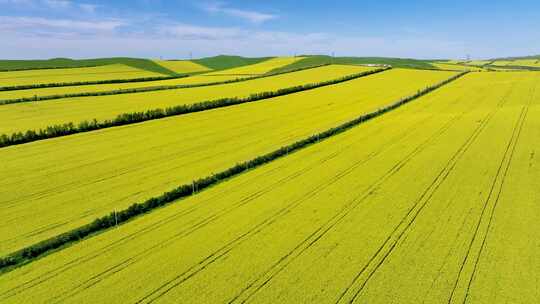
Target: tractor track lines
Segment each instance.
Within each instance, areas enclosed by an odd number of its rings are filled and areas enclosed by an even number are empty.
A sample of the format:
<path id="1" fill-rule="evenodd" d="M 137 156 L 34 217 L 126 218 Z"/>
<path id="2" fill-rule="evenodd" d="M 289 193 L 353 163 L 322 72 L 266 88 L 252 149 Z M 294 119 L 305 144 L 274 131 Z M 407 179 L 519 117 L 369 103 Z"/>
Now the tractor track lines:
<path id="1" fill-rule="evenodd" d="M 220 214 L 216 214 L 201 221 L 189 228 L 173 236 L 165 241 L 148 248 L 134 256 L 127 259 L 116 265 L 111 267 L 95 277 L 101 277 L 98 281 L 91 282 L 89 286 L 85 286 L 85 289 L 98 283 L 102 280 L 120 271 L 141 260 L 146 256 L 154 254 L 156 249 L 163 249 L 175 243 L 173 242 L 180 238 L 185 237 L 199 230 L 235 210 L 245 205 L 271 190 L 273 185 L 251 195 L 240 201 L 240 203 L 228 209 Z M 304 174 L 299 172 L 281 180 L 277 184 L 284 184 L 287 180 L 291 180 Z M 93 277 L 86 281 L 93 281 L 94 277 Z M 85 285 L 84 283 L 79 285 Z"/>
<path id="2" fill-rule="evenodd" d="M 460 265 L 460 268 L 452 290 L 449 296 L 448 303 L 452 303 L 453 298 L 460 280 L 461 276 L 469 258 L 471 251 L 475 241 L 486 210 L 493 194 L 503 166 L 508 155 L 507 155 L 516 135 L 517 130 L 520 124 L 523 114 L 523 109 L 520 116 L 515 125 L 513 129 L 511 137 L 508 143 L 504 154 L 502 158 L 493 181 L 488 195 L 484 203 L 477 221 L 473 235 L 469 243 L 467 251 Z"/>
<path id="3" fill-rule="evenodd" d="M 316 188 L 303 197 L 284 208 L 285 212 L 281 211 L 275 214 L 264 222 L 253 228 L 250 236 L 255 234 L 278 219 L 283 215 L 288 214 L 287 208 L 292 209 L 307 199 L 315 195 L 351 172 L 357 167 L 366 162 L 380 152 L 370 154 L 367 159 L 360 160 L 347 169 L 334 176 L 330 181 L 323 184 L 320 188 Z M 149 300 L 149 303 L 160 297 L 176 287 L 207 267 L 209 265 L 216 261 L 221 257 L 225 255 L 235 247 L 229 247 L 225 246 L 220 249 L 225 252 L 223 252 L 214 258 L 217 253 L 215 252 L 198 264 L 203 266 L 197 271 L 195 273 L 187 274 L 189 270 L 174 278 L 177 282 L 160 293 L 155 297 Z M 143 302 L 147 300 L 151 296 L 147 296 L 138 301 Z M 337 156 L 337 153 L 332 153 L 331 158 Z M 207 261 L 212 258 L 207 264 L 201 264 L 205 261 Z M 262 224 L 266 224 L 259 229 L 258 228 Z M 248 235 L 249 231 L 243 235 Z M 232 242 L 240 239 L 239 237 Z M 166 282 L 162 287 L 168 284 Z M 234 246 L 240 245 L 238 243 Z M 274 220 L 273 218 L 277 216 Z"/>
<path id="4" fill-rule="evenodd" d="M 324 227 L 323 225 L 286 255 L 284 256 L 274 264 L 263 274 L 251 283 L 232 299 L 228 303 L 233 303 L 237 302 L 244 303 L 248 301 L 253 295 L 267 285 L 268 282 L 280 272 L 286 268 L 292 261 L 301 255 L 310 247 L 327 233 L 332 227 L 325 230 L 311 242 L 309 244 L 293 257 L 286 261 L 302 245 L 319 233 Z M 377 188 L 376 183 L 372 185 L 373 190 L 368 190 L 364 192 L 364 195 L 358 203 L 357 201 L 357 205 L 371 194 Z M 444 125 L 437 137 L 441 135 L 454 122 L 451 120 L 446 128 Z M 260 284 L 246 296 L 243 297 L 243 300 L 238 300 L 244 295 L 242 294 L 249 291 L 258 283 Z M 470 111 L 470 109 L 463 111 L 456 119 L 461 118 L 466 112 Z M 340 214 L 338 214 L 328 222 L 325 225 L 335 219 Z M 434 114 L 424 120 L 424 121 L 430 119 L 436 115 Z M 337 220 L 339 223 L 346 214 Z M 261 282 L 266 276 L 266 279 L 261 284 Z M 427 141 L 428 142 L 436 138 L 432 138 Z M 353 199 L 353 202 L 359 198 Z M 357 208 L 354 206 L 350 208 Z M 348 214 L 350 211 L 346 211 Z M 349 203 L 348 205 L 353 203 Z"/>
<path id="5" fill-rule="evenodd" d="M 505 95 L 496 106 L 494 110 L 489 113 L 475 129 L 466 141 L 462 144 L 435 178 L 413 205 L 375 253 L 357 274 L 350 284 L 346 287 L 335 303 L 343 303 L 341 302 L 353 303 L 363 290 L 371 278 L 398 244 L 403 236 L 412 225 L 417 217 L 428 203 L 433 195 L 444 182 L 449 174 L 453 171 L 457 163 L 490 122 L 492 118 L 502 107 L 506 103 L 507 99 L 513 88 Z M 378 257 L 381 260 L 375 264 L 363 282 L 359 281 L 369 267 Z M 391 243 L 394 234 L 397 234 L 394 241 Z M 384 248 L 388 246 L 390 247 L 383 253 Z M 411 218 L 407 224 L 406 222 L 410 216 Z M 406 225 L 399 231 L 402 225 Z M 347 301 L 346 297 L 350 298 Z"/>
<path id="6" fill-rule="evenodd" d="M 171 300 L 175 295 L 189 293 L 192 286 L 200 287 L 216 274 L 231 275 L 227 267 L 242 257 L 243 250 L 275 236 L 283 224 L 295 224 L 293 238 L 280 240 L 277 251 L 263 255 L 256 263 L 255 272 L 246 266 L 231 272 L 242 276 L 230 283 L 235 289 L 208 290 L 197 297 L 226 294 L 225 302 L 234 295 L 229 303 L 249 303 L 261 289 L 265 293 L 276 290 L 274 282 L 284 283 L 282 274 L 297 276 L 290 269 L 304 268 L 302 257 L 317 258 L 318 250 L 327 251 L 326 245 L 339 233 L 355 226 L 347 220 L 366 214 L 391 214 L 391 222 L 376 234 L 375 242 L 370 242 L 369 250 L 362 251 L 362 259 L 348 257 L 346 277 L 336 285 L 337 293 L 328 294 L 334 300 L 344 290 L 337 303 L 356 303 L 365 298 L 380 281 L 381 273 L 388 273 L 395 260 L 410 247 L 410 241 L 417 233 L 426 216 L 436 209 L 449 214 L 451 209 L 440 208 L 436 199 L 453 184 L 459 171 L 484 139 L 502 112 L 506 113 L 506 95 L 497 93 L 489 95 L 501 100 L 494 110 L 496 100 L 489 101 L 489 107 L 480 109 L 462 119 L 459 114 L 464 107 L 438 116 L 442 123 L 435 123 L 435 118 L 421 128 L 425 131 L 415 133 L 404 130 L 430 114 L 414 117 L 405 124 L 397 123 L 401 129 L 385 133 L 388 138 L 368 142 L 377 144 L 366 152 L 358 153 L 347 146 L 348 152 L 339 151 L 343 142 L 318 157 L 303 161 L 279 175 L 272 173 L 272 179 L 261 177 L 266 182 L 222 201 L 207 198 L 214 194 L 202 195 L 205 205 L 186 204 L 188 208 L 173 208 L 174 214 L 162 212 L 143 221 L 97 241 L 86 243 L 88 247 L 78 252 L 74 250 L 13 273 L 7 277 L 6 286 L 18 284 L 14 290 L 0 291 L 0 302 L 4 299 L 14 300 L 46 292 L 46 287 L 53 286 L 72 276 L 72 281 L 66 281 L 64 287 L 47 296 L 51 302 L 73 301 L 87 295 L 97 295 L 101 288 L 132 278 L 133 286 L 143 286 L 130 295 L 140 304 Z M 513 132 L 483 208 L 477 205 L 467 221 L 467 234 L 460 232 L 463 243 L 459 252 L 463 253 L 469 239 L 473 237 L 456 283 L 460 295 L 469 278 L 464 304 L 471 289 L 476 297 L 476 286 L 483 273 L 484 261 L 493 241 L 491 229 L 498 226 L 497 206 L 505 203 L 506 192 L 502 186 L 511 183 L 513 153 L 520 154 L 522 128 L 528 129 L 528 108 L 512 111 L 512 120 L 504 123 L 505 138 L 498 142 L 495 163 L 502 153 L 506 139 Z M 430 150 L 437 152 L 448 145 L 449 149 L 430 171 L 420 182 L 414 183 L 416 190 L 407 192 L 411 197 L 405 200 L 394 210 L 383 210 L 384 203 L 364 213 L 363 207 L 384 200 L 369 198 L 375 194 L 384 193 L 387 188 L 398 188 L 401 178 L 424 159 L 417 154 L 427 155 Z M 397 151 L 401 151 L 384 165 L 370 160 L 387 150 Z M 140 275 L 148 265 L 156 265 L 154 271 L 147 274 L 152 279 L 147 283 L 131 275 Z M 284 196 L 286 184 L 307 185 L 301 192 Z M 452 285 L 462 255 L 452 258 L 452 272 L 447 284 Z M 356 190 L 348 196 L 333 194 L 344 183 Z M 215 163 L 224 163 L 220 158 L 228 152 L 222 151 L 213 155 L 196 155 L 199 159 L 218 158 Z M 454 138 L 445 134 L 458 132 L 463 131 L 456 142 L 442 143 L 443 139 Z M 127 183 L 118 179 L 109 189 L 121 190 Z M 385 141 L 391 137 L 398 138 L 396 148 L 390 149 Z M 483 184 L 489 184 L 496 168 L 488 167 L 489 179 L 484 176 Z M 235 217 L 255 213 L 246 222 L 235 222 Z M 340 198 L 337 205 L 328 205 L 323 199 L 336 197 Z M 206 235 L 211 236 L 206 243 L 191 247 Z M 323 174 L 313 180 L 315 168 L 319 168 Z M 310 211 L 304 224 L 295 222 Z M 361 182 L 353 175 L 369 173 Z M 165 176 L 168 170 L 158 168 L 158 176 Z M 166 183 L 146 183 L 153 189 Z M 404 138 L 417 140 L 407 142 L 397 136 L 400 131 Z M 452 249 L 444 246 L 441 258 Z M 104 186 L 93 193 L 107 193 Z M 84 275 L 76 277 L 76 272 L 87 269 Z M 208 165 L 200 165 L 205 170 L 214 168 Z M 458 228 L 461 220 L 452 218 Z M 273 195 L 267 195 L 274 188 L 279 188 Z M 519 117 L 512 130 L 511 127 L 519 112 Z M 356 149 L 362 149 L 362 143 L 356 143 Z M 486 195 L 483 189 L 481 197 L 483 202 Z M 330 160 L 344 154 L 336 162 Z M 505 83 L 502 93 L 509 90 Z M 474 105 L 481 97 L 470 101 Z M 141 173 L 147 178 L 149 170 Z M 94 215 L 95 210 L 84 210 Z M 225 224 L 232 219 L 233 226 Z M 252 142 L 262 142 L 251 137 Z M 40 229 L 49 229 L 44 224 Z M 459 129 L 455 125 L 467 126 Z M 54 260 L 56 264 L 45 264 Z M 297 131 L 294 125 L 289 129 Z M 316 265 L 322 266 L 316 258 Z M 20 279 L 10 280 L 18 275 Z M 478 119 L 477 125 L 472 118 Z"/>
<path id="7" fill-rule="evenodd" d="M 257 234 L 277 221 L 287 214 L 296 207 L 306 200 L 314 196 L 320 192 L 322 188 L 311 190 L 307 195 L 306 195 L 283 208 L 259 224 L 235 238 L 227 244 L 205 258 L 197 264 L 186 271 L 170 280 L 136 302 L 137 303 L 151 303 L 194 276 L 219 259 L 227 254 L 237 246 L 246 241 L 251 237 Z"/>
<path id="8" fill-rule="evenodd" d="M 194 212 L 203 207 L 205 203 L 215 198 L 219 197 L 222 193 L 221 192 L 208 199 L 203 201 L 199 204 L 194 205 L 187 209 L 171 215 L 150 226 L 145 227 L 130 234 L 100 249 L 100 251 L 96 253 L 95 252 L 84 257 L 81 257 L 73 260 L 56 269 L 57 271 L 61 271 L 64 267 L 74 267 L 73 263 L 78 263 L 86 262 L 93 258 L 97 257 L 101 254 L 114 249 L 114 248 L 143 235 L 151 232 L 172 221 Z M 38 277 L 21 285 L 21 287 L 51 273 L 49 272 Z M 277 172 L 283 167 L 281 166 L 266 172 L 268 173 Z M 267 174 L 256 175 L 255 178 L 261 178 Z M 252 182 L 252 180 L 240 184 L 243 185 Z M 0 294 L 0 296 L 4 295 L 5 294 Z"/>
<path id="9" fill-rule="evenodd" d="M 371 184 L 367 189 L 344 205 L 342 209 L 326 222 L 322 225 L 294 248 L 274 264 L 261 276 L 251 283 L 232 299 L 228 303 L 245 303 L 255 294 L 265 286 L 279 273 L 283 270 L 293 261 L 300 256 L 311 247 L 338 224 L 351 212 L 375 191 L 381 185 L 401 169 L 406 163 L 427 146 L 427 143 L 433 140 L 445 132 L 459 117 L 454 117 L 436 133 L 395 165 L 381 177 Z M 242 295 L 247 292 L 246 296 Z"/>
<path id="10" fill-rule="evenodd" d="M 55 276 L 60 274 L 58 273 Z M 34 284 L 34 286 L 37 285 L 37 284 Z M 44 280 L 41 281 L 42 283 Z M 72 263 L 77 261 L 74 261 Z M 40 282 L 38 282 L 38 285 Z M 61 270 L 59 270 L 60 272 Z M 29 289 L 30 287 L 28 287 Z M 69 266 L 69 263 L 68 266 Z M 29 283 L 27 282 L 27 283 Z M 171 220 L 172 221 L 172 220 Z M 46 280 L 46 279 L 45 279 Z"/>
<path id="11" fill-rule="evenodd" d="M 328 183 L 324 185 L 324 189 L 327 187 L 351 172 L 357 167 L 362 164 L 367 162 L 368 158 L 366 160 L 359 162 L 352 166 L 348 169 L 342 172 L 337 175 Z M 151 302 L 165 294 L 187 280 L 197 273 L 185 277 L 179 276 L 175 279 L 179 280 L 178 284 L 172 286 L 168 288 L 157 296 L 150 300 Z M 443 133 L 458 117 L 454 117 L 449 123 L 448 121 L 448 126 L 445 125 L 440 132 Z M 204 265 L 201 271 L 220 257 L 223 256 L 234 248 L 229 249 L 217 258 L 211 261 L 208 265 Z M 414 126 L 410 128 L 404 133 L 400 135 L 404 137 L 408 134 L 410 130 L 414 130 L 416 126 Z M 426 118 L 419 123 L 419 125 L 428 120 L 432 116 Z M 398 171 L 402 166 L 397 165 L 393 168 Z M 144 301 L 149 297 L 146 297 L 140 300 Z M 377 154 L 381 152 L 382 150 L 375 153 Z M 465 113 L 465 110 L 459 117 Z M 311 195 L 312 196 L 318 193 L 316 193 Z M 371 156 L 374 157 L 375 155 Z"/>
<path id="12" fill-rule="evenodd" d="M 527 113 L 525 113 L 519 127 L 518 133 L 514 142 L 508 159 L 509 159 L 503 173 L 500 187 L 495 199 L 494 205 L 489 216 L 488 224 L 486 230 L 486 231 L 483 235 L 481 247 L 474 264 L 474 268 L 468 283 L 464 299 L 462 303 L 466 303 L 469 295 L 470 288 L 475 277 L 478 268 L 478 264 L 485 246 L 487 239 L 491 226 L 496 209 L 498 205 L 501 194 L 503 190 L 506 179 L 514 154 L 517 143 L 521 134 L 522 129 Z M 524 111 L 528 111 L 528 109 Z M 476 238 L 476 232 L 475 235 Z"/>
<path id="13" fill-rule="evenodd" d="M 485 200 L 480 214 L 476 223 L 474 232 L 463 260 L 460 266 L 459 272 L 448 300 L 448 303 L 452 303 L 464 270 L 471 256 L 471 252 L 476 240 L 479 235 L 480 228 L 485 220 L 484 216 L 492 200 L 493 200 L 492 206 L 489 214 L 487 226 L 482 236 L 482 240 L 480 248 L 474 262 L 474 266 L 466 288 L 462 303 L 466 303 L 468 298 L 469 292 L 477 270 L 479 260 L 482 254 L 493 219 L 501 194 L 504 188 L 506 177 L 513 159 L 515 150 L 521 134 L 528 112 L 530 104 L 533 98 L 531 97 L 526 105 L 524 105 L 516 122 L 502 158 L 498 167 L 497 171 L 490 188 L 488 195 Z M 534 92 L 530 95 L 534 96 Z"/>
<path id="14" fill-rule="evenodd" d="M 245 288 L 231 300 L 228 302 L 231 303 L 236 302 L 245 293 L 264 277 L 271 273 L 269 278 L 268 278 L 246 297 L 242 300 L 241 304 L 245 302 L 264 286 L 276 275 L 295 259 L 314 244 L 321 238 L 346 216 L 351 211 L 357 206 L 350 207 L 351 204 L 358 199 L 358 197 L 345 205 L 340 212 L 339 212 L 326 223 L 310 235 L 290 252 L 279 260 L 265 273 Z M 457 115 L 438 131 L 440 132 L 434 134 L 427 142 L 439 136 L 447 130 L 453 122 L 463 115 L 464 111 L 461 115 Z M 380 186 L 378 181 L 372 185 L 363 193 L 365 195 L 357 205 L 367 197 Z M 287 258 L 291 256 L 297 250 L 311 239 L 312 239 L 316 236 L 315 240 L 308 243 L 307 247 L 300 249 L 300 252 L 286 262 Z M 400 165 L 398 164 L 392 168 L 395 172 L 399 171 L 404 164 Z M 337 218 L 339 219 L 335 223 L 326 229 L 323 230 L 327 224 L 331 222 Z M 417 124 L 420 125 L 431 118 L 436 115 L 431 115 Z M 383 180 L 387 177 L 389 178 L 393 173 L 389 176 L 383 176 L 379 181 Z M 277 266 L 281 266 L 279 269 L 272 273 L 273 270 L 279 267 Z M 320 231 L 325 231 L 320 234 L 317 236 Z M 279 265 L 284 263 L 286 265 Z M 410 127 L 415 128 L 416 126 Z"/>

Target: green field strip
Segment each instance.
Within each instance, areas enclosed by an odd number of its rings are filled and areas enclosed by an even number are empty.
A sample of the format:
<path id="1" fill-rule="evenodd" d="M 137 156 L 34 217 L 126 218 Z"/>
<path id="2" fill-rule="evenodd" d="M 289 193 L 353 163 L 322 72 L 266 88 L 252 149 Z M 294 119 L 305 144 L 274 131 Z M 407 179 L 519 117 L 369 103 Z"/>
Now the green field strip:
<path id="1" fill-rule="evenodd" d="M 128 224 L 51 255 L 0 277 L 0 298 L 7 303 L 19 301 L 63 301 L 76 302 L 84 299 L 96 301 L 161 302 L 185 300 L 196 302 L 229 302 L 285 257 L 307 238 L 357 197 L 368 194 L 368 199 L 328 234 L 313 244 L 292 264 L 288 265 L 286 273 L 297 280 L 283 281 L 283 271 L 247 302 L 295 302 L 307 299 L 314 302 L 334 302 L 358 268 L 352 266 L 361 252 L 373 248 L 371 254 L 390 231 L 388 220 L 399 220 L 412 200 L 419 195 L 418 190 L 428 186 L 448 159 L 478 126 L 477 120 L 494 108 L 499 100 L 490 90 L 507 81 L 492 81 L 494 86 L 470 85 L 463 93 L 450 90 L 461 87 L 479 74 L 474 73 L 406 107 L 401 108 L 352 130 L 259 168 L 169 207 L 157 210 Z M 470 99 L 481 93 L 486 96 L 471 104 Z M 127 294 L 121 290 L 126 283 L 134 291 Z M 376 185 L 389 172 L 388 183 Z M 440 95 L 450 93 L 454 97 L 442 99 Z M 402 187 L 404 182 L 412 183 L 410 189 Z M 445 158 L 437 163 L 424 160 Z M 371 236 L 382 238 L 368 242 Z M 312 267 L 312 271 L 294 272 Z M 395 210 L 398 204 L 402 205 L 399 213 Z M 277 280 L 284 288 L 275 286 Z"/>
<path id="2" fill-rule="evenodd" d="M 2 253 L 7 253 L 84 224 L 115 209 L 120 210 L 134 202 L 144 200 L 199 177 L 223 170 L 235 164 L 284 146 L 310 135 L 336 126 L 363 114 L 368 113 L 456 74 L 451 73 L 401 70 L 392 70 L 387 72 L 337 85 L 276 98 L 270 103 L 256 103 L 159 120 L 146 123 L 105 130 L 2 149 L 0 153 L 6 165 L 5 172 L 18 172 L 16 176 L 0 180 L 0 185 L 9 195 L 2 197 L 0 213 L 7 217 L 0 229 L 0 235 L 6 236 L 1 242 Z M 62 154 L 63 163 L 51 165 L 50 158 L 57 159 Z M 14 222 L 20 222 L 20 227 L 16 233 L 9 227 Z M 34 212 L 40 215 L 39 219 L 30 220 Z M 30 189 L 30 191 L 16 191 L 16 189 Z"/>
<path id="3" fill-rule="evenodd" d="M 0 108 L 0 117 L 6 116 L 6 121 L 0 122 L 0 133 L 3 127 L 10 128 L 8 132 L 0 135 L 0 146 L 7 146 L 79 133 L 120 126 L 168 117 L 263 100 L 271 98 L 338 84 L 385 71 L 386 69 L 376 69 L 361 67 L 350 68 L 341 66 L 329 66 L 314 70 L 304 70 L 294 73 L 281 74 L 277 76 L 255 80 L 249 82 L 231 83 L 219 86 L 207 87 L 195 87 L 178 92 L 167 90 L 116 96 L 101 96 L 93 98 L 91 102 L 85 99 L 64 99 L 60 101 L 39 103 L 30 105 L 25 103 L 6 105 Z M 39 115 L 38 121 L 34 115 Z M 99 105 L 104 108 L 96 109 Z"/>

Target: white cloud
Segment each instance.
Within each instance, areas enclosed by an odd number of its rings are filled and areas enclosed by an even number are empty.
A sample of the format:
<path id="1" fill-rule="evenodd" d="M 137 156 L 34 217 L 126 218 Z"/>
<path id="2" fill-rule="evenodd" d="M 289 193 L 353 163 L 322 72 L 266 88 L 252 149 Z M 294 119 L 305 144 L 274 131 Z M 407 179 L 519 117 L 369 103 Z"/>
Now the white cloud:
<path id="1" fill-rule="evenodd" d="M 68 19 L 53 19 L 37 17 L 22 17 L 0 16 L 0 31 L 7 31 L 30 35 L 35 31 L 41 31 L 46 30 L 76 33 L 79 31 L 112 31 L 122 26 L 127 25 L 126 21 L 118 20 L 94 20 L 84 21 Z"/>
<path id="2" fill-rule="evenodd" d="M 29 17 L 0 17 L 0 40 L 5 41 L 0 51 L 0 58 L 57 57 L 139 56 L 144 57 L 164 56 L 168 58 L 185 58 L 191 51 L 197 57 L 214 55 L 222 53 L 254 56 L 308 54 L 329 54 L 334 52 L 339 56 L 387 56 L 420 58 L 425 57 L 453 57 L 456 53 L 460 54 L 465 46 L 461 43 L 451 43 L 435 39 L 364 37 L 353 37 L 322 33 L 301 33 L 230 27 L 211 27 L 188 24 L 172 24 L 147 27 L 142 31 L 122 27 L 128 25 L 138 27 L 137 21 L 111 20 L 91 20 L 53 19 Z M 28 49 L 28 45 L 40 46 Z"/>
<path id="3" fill-rule="evenodd" d="M 89 4 L 83 3 L 78 5 L 80 9 L 87 13 L 95 13 L 96 9 L 100 6 L 99 5 Z"/>
<path id="4" fill-rule="evenodd" d="M 191 25 L 183 24 L 175 24 L 177 25 L 163 26 L 159 27 L 158 33 L 184 40 L 215 40 L 234 39 L 238 38 L 243 35 L 243 31 L 237 28 L 217 27 L 208 27 Z"/>
<path id="5" fill-rule="evenodd" d="M 253 11 L 227 7 L 224 3 L 220 2 L 216 2 L 212 3 L 208 3 L 201 6 L 206 11 L 210 13 L 219 13 L 238 18 L 246 20 L 252 23 L 259 24 L 279 17 L 276 15 Z"/>
<path id="6" fill-rule="evenodd" d="M 36 9 L 40 9 L 70 11 L 74 12 L 95 13 L 96 9 L 100 7 L 100 5 L 93 4 L 87 3 L 77 3 L 70 0 L 0 0 L 0 4 L 8 5 L 12 6 L 29 8 Z"/>
<path id="7" fill-rule="evenodd" d="M 316 45 L 320 47 L 328 43 L 329 39 L 328 35 L 321 33 L 310 33 L 304 34 L 288 32 L 257 30 L 248 29 L 233 27 L 213 27 L 199 26 L 184 24 L 172 24 L 174 25 L 161 26 L 155 31 L 159 34 L 156 39 L 168 38 L 183 41 L 189 41 L 199 43 L 212 43 L 216 46 L 228 45 L 244 48 L 255 48 L 255 46 L 273 47 L 279 53 L 278 47 L 284 47 L 288 49 L 295 45 Z"/>
<path id="8" fill-rule="evenodd" d="M 13 6 L 18 7 L 28 7 L 35 6 L 34 0 L 0 0 L 0 4 L 5 5 Z"/>
<path id="9" fill-rule="evenodd" d="M 72 4 L 71 1 L 67 0 L 43 0 L 43 3 L 47 6 L 53 9 L 66 9 L 70 7 L 71 7 Z"/>
<path id="10" fill-rule="evenodd" d="M 28 4 L 34 2 L 31 0 L 0 0 L 0 4 L 12 4 L 16 5 L 19 4 Z"/>

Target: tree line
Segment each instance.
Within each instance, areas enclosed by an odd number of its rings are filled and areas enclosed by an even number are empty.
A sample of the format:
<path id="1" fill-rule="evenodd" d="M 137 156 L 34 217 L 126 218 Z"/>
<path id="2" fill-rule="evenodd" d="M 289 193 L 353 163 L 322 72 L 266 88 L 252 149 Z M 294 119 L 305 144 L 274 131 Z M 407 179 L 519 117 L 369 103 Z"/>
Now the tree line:
<path id="1" fill-rule="evenodd" d="M 0 91 L 10 91 L 23 90 L 45 88 L 60 87 L 79 86 L 88 85 L 111 84 L 125 83 L 140 82 L 145 82 L 176 79 L 183 78 L 191 76 L 187 74 L 181 74 L 183 75 L 169 76 L 164 76 L 144 77 L 124 79 L 117 79 L 101 80 L 93 81 L 71 82 L 46 83 L 42 84 L 18 85 L 12 86 L 8 86 L 0 87 Z"/>
<path id="2" fill-rule="evenodd" d="M 118 126 L 142 122 L 151 120 L 197 112 L 245 103 L 263 100 L 313 89 L 325 86 L 337 84 L 384 71 L 391 68 L 387 67 L 386 68 L 376 69 L 353 74 L 327 81 L 302 85 L 270 91 L 252 94 L 244 98 L 233 97 L 187 104 L 164 108 L 160 108 L 137 112 L 119 114 L 116 118 L 109 120 L 99 121 L 95 119 L 90 121 L 83 121 L 77 124 L 70 122 L 46 127 L 38 130 L 28 130 L 24 132 L 15 132 L 10 135 L 6 134 L 0 135 L 0 147 L 4 147 L 14 145 L 79 133 Z"/>
<path id="3" fill-rule="evenodd" d="M 36 70 L 45 70 L 66 69 L 86 68 L 93 67 L 99 67 L 104 65 L 84 65 L 82 66 L 70 66 L 64 67 L 60 66 L 52 67 L 35 67 L 15 68 L 0 68 L 0 73 L 3 72 L 27 71 Z"/>
<path id="4" fill-rule="evenodd" d="M 316 143 L 322 140 L 343 132 L 372 119 L 384 114 L 431 92 L 459 78 L 468 73 L 467 71 L 455 75 L 435 85 L 427 87 L 410 96 L 403 98 L 396 102 L 372 112 L 360 116 L 338 126 L 300 140 L 271 152 L 245 162 L 239 163 L 223 171 L 195 180 L 191 183 L 182 185 L 174 189 L 140 203 L 135 203 L 126 209 L 108 214 L 80 227 L 25 248 L 0 259 L 0 270 L 18 265 L 42 255 L 47 252 L 86 238 L 91 235 L 124 223 L 135 217 L 146 213 L 197 193 L 220 182 L 265 164 Z"/>

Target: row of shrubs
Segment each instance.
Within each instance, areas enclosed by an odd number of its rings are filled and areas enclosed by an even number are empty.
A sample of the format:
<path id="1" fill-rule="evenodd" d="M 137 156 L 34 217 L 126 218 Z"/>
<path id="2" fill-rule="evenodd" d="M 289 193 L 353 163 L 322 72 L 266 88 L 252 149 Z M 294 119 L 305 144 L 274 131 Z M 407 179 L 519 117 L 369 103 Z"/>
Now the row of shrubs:
<path id="1" fill-rule="evenodd" d="M 96 92 L 87 92 L 60 94 L 41 96 L 35 95 L 31 97 L 27 97 L 12 99 L 0 100 L 0 105 L 26 102 L 30 102 L 50 100 L 66 98 L 81 97 L 100 96 L 137 93 L 165 90 L 199 87 L 232 83 L 256 79 L 273 76 L 326 66 L 327 64 L 310 66 L 282 72 L 248 77 L 240 77 L 228 80 L 191 84 L 184 84 L 164 86 L 156 86 L 139 88 L 121 89 Z M 87 82 L 63 83 L 29 85 L 8 87 L 0 87 L 0 91 L 26 90 L 29 89 L 71 86 L 120 83 L 139 82 L 145 82 L 167 80 L 185 78 L 191 75 L 180 75 L 178 76 L 169 76 L 119 80 L 110 80 Z"/>
<path id="2" fill-rule="evenodd" d="M 322 82 L 302 85 L 272 91 L 253 94 L 244 98 L 225 98 L 191 104 L 186 104 L 165 108 L 160 108 L 149 110 L 142 112 L 124 113 L 111 120 L 98 121 L 95 119 L 91 121 L 83 121 L 77 124 L 71 122 L 63 124 L 50 126 L 37 131 L 33 130 L 29 130 L 25 132 L 16 132 L 10 135 L 4 134 L 0 135 L 0 147 L 21 144 L 46 139 L 74 134 L 84 132 L 136 123 L 173 116 L 202 111 L 244 103 L 257 101 L 290 94 L 321 87 L 336 84 L 383 71 L 389 68 L 383 68 L 350 75 L 336 79 Z"/>
<path id="3" fill-rule="evenodd" d="M 0 68 L 0 73 L 3 72 L 28 71 L 33 70 L 45 70 L 66 69 L 72 69 L 81 68 L 98 67 L 103 65 L 83 65 L 81 66 L 64 66 L 44 67 L 33 67 L 13 68 Z"/>
<path id="4" fill-rule="evenodd" d="M 172 76 L 163 76 L 145 77 L 125 79 L 117 79 L 101 80 L 93 81 L 71 82 L 49 83 L 39 84 L 21 85 L 0 87 L 0 91 L 10 91 L 23 90 L 45 88 L 59 87 L 78 86 L 88 85 L 111 84 L 123 83 L 142 82 L 146 82 L 164 80 L 176 79 L 188 77 L 190 75 L 184 74 L 180 75 Z"/>
<path id="5" fill-rule="evenodd" d="M 504 68 L 516 70 L 521 71 L 540 71 L 540 67 L 524 66 L 517 66 L 511 65 L 508 65 L 504 66 L 488 66 L 485 68 L 493 68 L 491 67 L 498 68 Z"/>
<path id="6" fill-rule="evenodd" d="M 227 179 L 262 165 L 293 152 L 297 151 L 317 142 L 343 132 L 365 122 L 399 107 L 459 78 L 468 72 L 462 72 L 436 85 L 424 89 L 411 96 L 402 99 L 394 103 L 373 112 L 362 115 L 350 121 L 320 133 L 308 137 L 264 155 L 252 159 L 215 174 L 196 180 L 189 184 L 182 185 L 157 197 L 151 198 L 141 203 L 135 203 L 128 208 L 118 212 L 114 212 L 95 220 L 91 223 L 23 249 L 4 258 L 0 259 L 0 270 L 18 265 L 30 260 L 50 251 L 83 239 L 91 235 L 126 222 L 137 216 L 147 213 L 157 208 L 162 207 L 180 199 L 185 198 Z"/>

